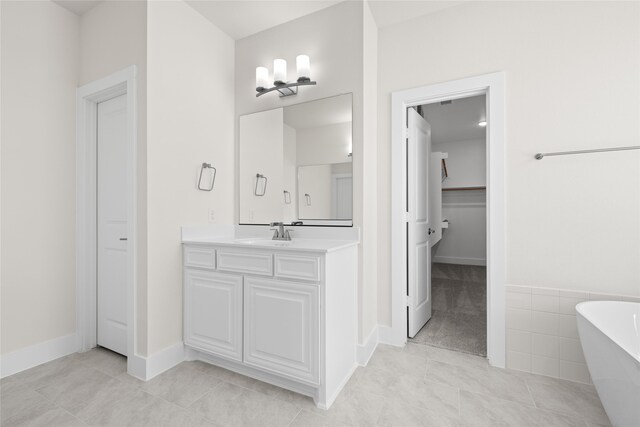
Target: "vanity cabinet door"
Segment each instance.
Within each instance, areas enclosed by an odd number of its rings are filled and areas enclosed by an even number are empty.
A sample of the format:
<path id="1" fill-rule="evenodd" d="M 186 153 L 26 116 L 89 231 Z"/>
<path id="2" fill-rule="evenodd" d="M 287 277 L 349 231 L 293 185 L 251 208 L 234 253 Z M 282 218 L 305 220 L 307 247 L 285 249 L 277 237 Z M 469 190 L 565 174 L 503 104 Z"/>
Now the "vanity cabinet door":
<path id="1" fill-rule="evenodd" d="M 241 275 L 234 275 L 187 268 L 185 272 L 184 319 L 184 341 L 186 345 L 211 353 L 235 360 L 242 361 L 242 311 L 243 279 Z"/>
<path id="2" fill-rule="evenodd" d="M 314 385 L 319 385 L 319 285 L 249 277 L 245 277 L 244 360 L 246 364 Z"/>

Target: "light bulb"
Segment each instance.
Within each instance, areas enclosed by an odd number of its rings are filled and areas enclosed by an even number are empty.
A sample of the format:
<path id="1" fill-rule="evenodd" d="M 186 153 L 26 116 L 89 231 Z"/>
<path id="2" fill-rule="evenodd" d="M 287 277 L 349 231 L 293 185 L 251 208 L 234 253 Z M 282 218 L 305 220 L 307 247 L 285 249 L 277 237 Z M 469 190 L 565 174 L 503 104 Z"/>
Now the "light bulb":
<path id="1" fill-rule="evenodd" d="M 269 85 L 268 80 L 268 69 L 265 67 L 256 67 L 256 89 L 257 91 L 261 91 L 265 90 L 268 86 Z"/>
<path id="2" fill-rule="evenodd" d="M 296 57 L 297 73 L 297 79 L 299 82 L 304 81 L 310 81 L 310 60 L 308 55 L 299 55 Z"/>
<path id="3" fill-rule="evenodd" d="M 286 84 L 287 78 L 287 64 L 286 60 L 282 59 L 274 59 L 274 85 L 281 85 Z"/>
<path id="4" fill-rule="evenodd" d="M 486 127 L 487 125 L 487 121 L 483 120 L 483 121 L 478 122 L 478 126 L 482 127 Z"/>

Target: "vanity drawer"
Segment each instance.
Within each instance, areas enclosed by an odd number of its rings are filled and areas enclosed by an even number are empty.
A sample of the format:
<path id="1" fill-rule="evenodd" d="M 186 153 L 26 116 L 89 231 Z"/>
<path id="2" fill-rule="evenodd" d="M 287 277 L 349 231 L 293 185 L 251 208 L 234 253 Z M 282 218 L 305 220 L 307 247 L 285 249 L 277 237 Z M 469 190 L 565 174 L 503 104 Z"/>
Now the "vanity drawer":
<path id="1" fill-rule="evenodd" d="M 243 273 L 255 274 L 273 276 L 273 258 L 272 254 L 267 252 L 249 251 L 244 250 L 240 251 L 236 251 L 231 249 L 218 249 L 217 254 L 217 265 L 219 270 Z"/>
<path id="2" fill-rule="evenodd" d="M 196 267 L 201 268 L 216 269 L 216 250 L 212 248 L 204 247 L 190 247 L 188 246 L 184 248 L 184 265 L 188 267 Z"/>
<path id="3" fill-rule="evenodd" d="M 275 254 L 275 268 L 275 276 L 278 277 L 314 281 L 320 281 L 320 256 L 304 256 L 284 254 Z"/>

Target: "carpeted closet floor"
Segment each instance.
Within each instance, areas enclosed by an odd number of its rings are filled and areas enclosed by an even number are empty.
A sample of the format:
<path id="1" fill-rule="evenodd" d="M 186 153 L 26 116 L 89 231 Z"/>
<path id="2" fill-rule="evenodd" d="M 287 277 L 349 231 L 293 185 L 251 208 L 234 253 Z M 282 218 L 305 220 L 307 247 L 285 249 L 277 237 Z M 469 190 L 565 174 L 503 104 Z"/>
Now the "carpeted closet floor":
<path id="1" fill-rule="evenodd" d="M 432 268 L 432 317 L 427 323 L 411 341 L 418 344 L 427 344 L 448 349 L 479 355 L 486 356 L 486 266 L 474 266 L 433 263 Z"/>

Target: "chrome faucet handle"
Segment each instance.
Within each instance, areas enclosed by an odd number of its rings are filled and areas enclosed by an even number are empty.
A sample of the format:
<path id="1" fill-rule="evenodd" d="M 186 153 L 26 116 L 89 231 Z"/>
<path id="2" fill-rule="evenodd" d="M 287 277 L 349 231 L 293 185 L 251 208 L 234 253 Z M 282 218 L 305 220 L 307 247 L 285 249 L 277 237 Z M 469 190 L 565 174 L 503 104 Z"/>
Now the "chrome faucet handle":
<path id="1" fill-rule="evenodd" d="M 290 241 L 291 239 L 290 230 L 286 229 L 285 228 L 284 240 Z"/>
<path id="2" fill-rule="evenodd" d="M 285 233 L 284 226 L 283 222 L 273 222 L 269 224 L 271 228 L 276 227 L 272 240 L 280 240 L 284 239 Z"/>

